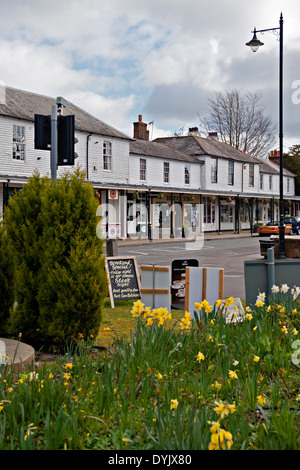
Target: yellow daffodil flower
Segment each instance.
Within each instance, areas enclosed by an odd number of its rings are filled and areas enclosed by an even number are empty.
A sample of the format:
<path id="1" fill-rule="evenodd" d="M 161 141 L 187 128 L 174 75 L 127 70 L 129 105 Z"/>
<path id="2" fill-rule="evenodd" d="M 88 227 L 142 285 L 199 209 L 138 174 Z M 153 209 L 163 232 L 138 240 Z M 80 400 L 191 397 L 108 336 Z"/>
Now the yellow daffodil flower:
<path id="1" fill-rule="evenodd" d="M 171 402 L 170 409 L 173 410 L 177 408 L 179 403 L 177 399 L 172 399 Z"/>

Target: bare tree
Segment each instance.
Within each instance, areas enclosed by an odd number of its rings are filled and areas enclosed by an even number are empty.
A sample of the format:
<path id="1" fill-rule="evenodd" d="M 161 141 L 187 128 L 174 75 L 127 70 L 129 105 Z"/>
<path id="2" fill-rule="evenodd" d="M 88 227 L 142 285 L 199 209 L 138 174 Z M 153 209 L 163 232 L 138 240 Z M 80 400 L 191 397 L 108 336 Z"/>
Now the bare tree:
<path id="1" fill-rule="evenodd" d="M 262 158 L 266 156 L 267 152 L 272 148 L 275 140 L 274 134 L 276 129 L 270 118 L 264 115 L 264 107 L 260 104 L 261 94 L 260 92 L 241 94 L 238 90 L 234 90 L 216 93 L 214 98 L 208 99 L 208 114 L 204 117 L 199 116 L 201 126 L 208 132 L 217 132 L 221 141 L 225 142 L 234 147 L 251 155 Z"/>

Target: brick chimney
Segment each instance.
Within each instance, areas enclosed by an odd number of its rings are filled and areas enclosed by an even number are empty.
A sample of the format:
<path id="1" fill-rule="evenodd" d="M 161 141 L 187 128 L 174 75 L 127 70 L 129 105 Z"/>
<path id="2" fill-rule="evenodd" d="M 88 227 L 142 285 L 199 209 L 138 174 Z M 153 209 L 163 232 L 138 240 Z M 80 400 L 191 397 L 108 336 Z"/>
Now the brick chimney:
<path id="1" fill-rule="evenodd" d="M 201 136 L 200 135 L 200 133 L 198 127 L 191 127 L 193 128 L 189 128 L 188 136 L 189 135 Z"/>
<path id="2" fill-rule="evenodd" d="M 275 150 L 270 152 L 269 160 L 279 165 L 280 165 L 280 155 L 279 151 Z"/>
<path id="3" fill-rule="evenodd" d="M 147 124 L 143 122 L 142 121 L 142 116 L 141 114 L 137 117 L 139 118 L 138 122 L 134 122 L 133 124 L 134 128 L 134 136 L 133 134 L 134 139 L 137 139 L 149 141 L 149 132 L 147 129 Z"/>

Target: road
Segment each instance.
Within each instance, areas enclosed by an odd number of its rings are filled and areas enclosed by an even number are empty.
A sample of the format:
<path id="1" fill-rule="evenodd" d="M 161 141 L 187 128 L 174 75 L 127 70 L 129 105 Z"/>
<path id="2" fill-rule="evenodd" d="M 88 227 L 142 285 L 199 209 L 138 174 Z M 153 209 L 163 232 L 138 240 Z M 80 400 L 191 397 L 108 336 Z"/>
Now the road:
<path id="1" fill-rule="evenodd" d="M 257 237 L 237 238 L 231 239 L 217 239 L 205 241 L 202 248 L 197 250 L 187 249 L 193 247 L 184 242 L 168 242 L 160 243 L 155 241 L 147 244 L 118 246 L 118 256 L 132 256 L 136 258 L 138 266 L 145 265 L 171 266 L 173 260 L 178 259 L 198 259 L 199 266 L 208 267 L 218 267 L 224 269 L 224 297 L 234 296 L 245 300 L 244 271 L 244 260 L 250 260 L 261 259 L 259 241 Z"/>

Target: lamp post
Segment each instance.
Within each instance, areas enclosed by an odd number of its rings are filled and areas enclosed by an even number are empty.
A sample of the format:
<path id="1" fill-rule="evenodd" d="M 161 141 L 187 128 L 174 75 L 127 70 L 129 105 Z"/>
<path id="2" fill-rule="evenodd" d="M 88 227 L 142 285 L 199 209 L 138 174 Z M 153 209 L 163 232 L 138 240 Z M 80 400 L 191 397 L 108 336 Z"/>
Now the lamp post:
<path id="1" fill-rule="evenodd" d="M 279 27 L 260 30 L 254 29 L 253 33 L 254 33 L 252 40 L 245 44 L 250 47 L 255 53 L 261 45 L 265 44 L 256 38 L 256 32 L 279 31 L 279 140 L 280 162 L 279 184 L 280 188 L 280 198 L 279 196 L 280 203 L 279 207 L 280 213 L 279 236 L 279 258 L 285 258 L 285 242 L 284 219 L 284 211 L 283 188 L 283 17 L 281 12 L 279 23 Z"/>

